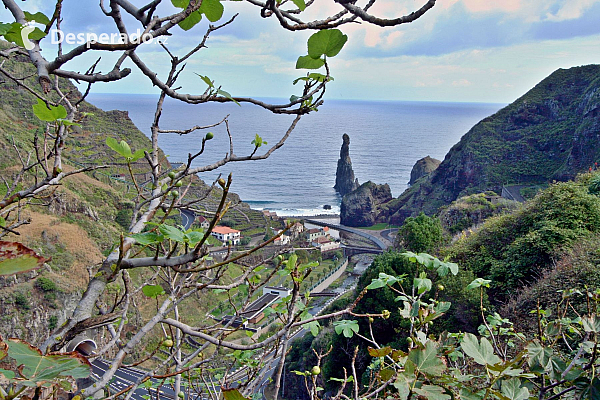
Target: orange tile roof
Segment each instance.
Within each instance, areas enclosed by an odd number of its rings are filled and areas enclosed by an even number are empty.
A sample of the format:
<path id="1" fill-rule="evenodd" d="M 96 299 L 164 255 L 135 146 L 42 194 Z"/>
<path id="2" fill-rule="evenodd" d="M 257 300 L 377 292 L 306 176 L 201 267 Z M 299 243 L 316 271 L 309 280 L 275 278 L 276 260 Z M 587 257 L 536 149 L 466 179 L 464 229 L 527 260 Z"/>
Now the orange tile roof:
<path id="1" fill-rule="evenodd" d="M 212 232 L 217 233 L 223 234 L 236 233 L 240 233 L 240 231 L 224 226 L 215 226 L 212 230 Z"/>

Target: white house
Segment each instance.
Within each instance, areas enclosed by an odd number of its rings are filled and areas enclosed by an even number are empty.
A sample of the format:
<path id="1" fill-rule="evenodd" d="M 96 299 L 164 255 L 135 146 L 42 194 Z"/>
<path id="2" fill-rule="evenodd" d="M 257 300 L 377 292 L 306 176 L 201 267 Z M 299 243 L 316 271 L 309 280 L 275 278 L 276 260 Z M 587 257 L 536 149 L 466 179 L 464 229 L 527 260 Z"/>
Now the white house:
<path id="1" fill-rule="evenodd" d="M 210 221 L 206 218 L 203 216 L 198 216 L 196 219 L 196 220 L 200 225 L 201 228 L 206 230 L 207 229 L 208 229 L 210 225 Z"/>
<path id="2" fill-rule="evenodd" d="M 337 249 L 340 247 L 340 243 L 331 240 L 327 237 L 319 237 L 314 240 L 311 243 L 312 246 L 319 248 L 322 253 L 328 251 Z"/>
<path id="3" fill-rule="evenodd" d="M 283 234 L 282 235 L 275 239 L 273 243 L 273 244 L 283 246 L 289 244 L 291 240 L 290 236 Z M 281 233 L 283 231 L 279 230 L 273 230 L 274 235 L 277 235 Z"/>
<path id="4" fill-rule="evenodd" d="M 324 227 L 320 228 L 315 228 L 305 231 L 306 237 L 309 242 L 313 242 L 316 239 L 322 237 L 328 237 L 329 235 L 329 228 L 327 227 Z"/>
<path id="5" fill-rule="evenodd" d="M 285 246 L 283 245 L 288 245 L 290 242 L 290 236 L 285 235 L 281 235 L 281 236 L 275 239 L 273 243 L 276 245 Z"/>
<path id="6" fill-rule="evenodd" d="M 235 245 L 239 244 L 241 236 L 241 232 L 237 230 L 228 227 L 222 226 L 216 226 L 211 230 L 211 235 L 215 237 L 220 241 L 221 241 L 223 246 L 230 244 Z"/>

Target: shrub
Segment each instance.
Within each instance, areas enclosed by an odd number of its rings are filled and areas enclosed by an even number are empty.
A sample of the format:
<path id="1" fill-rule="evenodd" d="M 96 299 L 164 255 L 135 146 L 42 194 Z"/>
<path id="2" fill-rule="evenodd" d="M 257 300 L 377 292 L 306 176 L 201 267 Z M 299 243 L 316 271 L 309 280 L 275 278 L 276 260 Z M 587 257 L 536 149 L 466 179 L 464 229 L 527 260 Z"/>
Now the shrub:
<path id="1" fill-rule="evenodd" d="M 415 218 L 411 217 L 407 218 L 402 226 L 398 231 L 397 242 L 399 248 L 410 250 L 416 253 L 425 252 L 430 252 L 442 243 L 443 235 L 441 224 L 439 218 L 435 217 L 429 217 L 422 212 Z"/>
<path id="2" fill-rule="evenodd" d="M 14 303 L 22 310 L 30 310 L 31 306 L 30 305 L 28 296 L 22 292 L 16 292 L 14 298 Z"/>
<path id="3" fill-rule="evenodd" d="M 488 219 L 477 232 L 460 240 L 447 251 L 456 263 L 471 270 L 477 275 L 493 281 L 492 291 L 497 301 L 505 300 L 510 294 L 518 292 L 525 285 L 534 281 L 549 267 L 553 265 L 553 261 L 576 242 L 600 231 L 600 198 L 589 193 L 587 183 L 579 181 L 554 184 L 540 193 L 523 207 L 513 213 Z"/>
<path id="4" fill-rule="evenodd" d="M 56 284 L 55 283 L 55 282 L 48 278 L 44 277 L 40 277 L 36 280 L 35 285 L 35 287 L 43 291 L 44 292 L 54 292 L 58 289 Z"/>
<path id="5" fill-rule="evenodd" d="M 121 208 L 123 209 L 118 210 L 115 218 L 115 222 L 117 222 L 124 230 L 128 230 L 131 222 L 132 214 L 132 210 L 129 208 Z"/>
<path id="6" fill-rule="evenodd" d="M 48 322 L 48 329 L 51 331 L 55 329 L 57 327 L 58 323 L 58 317 L 54 315 L 53 315 L 49 317 Z"/>

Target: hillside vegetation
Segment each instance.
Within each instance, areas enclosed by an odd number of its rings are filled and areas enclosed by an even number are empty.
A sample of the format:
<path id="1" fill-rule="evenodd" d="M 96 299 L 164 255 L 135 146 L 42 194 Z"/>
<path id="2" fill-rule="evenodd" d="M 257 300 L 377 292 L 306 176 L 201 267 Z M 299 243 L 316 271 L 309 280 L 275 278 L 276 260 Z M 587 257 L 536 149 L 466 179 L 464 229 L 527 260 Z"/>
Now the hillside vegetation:
<path id="1" fill-rule="evenodd" d="M 586 171 L 600 159 L 600 65 L 590 65 L 581 67 L 557 70 L 516 101 L 475 125 L 448 153 L 438 168 L 428 176 L 418 181 L 399 197 L 387 203 L 377 220 L 390 219 L 391 223 L 401 223 L 407 217 L 416 215 L 421 211 L 431 214 L 436 213 L 438 209 L 462 196 L 491 190 L 500 193 L 503 185 L 517 184 L 534 185 L 547 183 L 556 180 L 563 181 L 574 178 L 577 174 Z"/>
<path id="2" fill-rule="evenodd" d="M 22 338 L 35 344 L 45 340 L 50 330 L 63 323 L 88 284 L 91 268 L 98 265 L 118 242 L 121 234 L 127 231 L 131 218 L 135 189 L 123 160 L 105 144 L 108 137 L 127 141 L 134 150 L 152 148 L 149 139 L 133 124 L 126 111 L 104 111 L 84 101 L 80 106 L 81 111 L 89 114 L 80 121 L 81 126 L 74 126 L 65 144 L 64 153 L 64 170 L 69 171 L 84 166 L 105 164 L 107 168 L 88 173 L 74 175 L 66 179 L 45 197 L 43 202 L 37 202 L 20 211 L 31 222 L 19 228 L 20 236 L 9 234 L 5 240 L 17 240 L 50 260 L 42 270 L 9 278 L 0 278 L 0 309 L 7 311 L 0 317 L 0 330 L 5 336 Z M 32 105 L 37 103 L 36 97 L 6 77 L 0 87 L 0 175 L 10 183 L 21 167 L 20 158 L 34 157 L 33 140 L 42 140 L 45 124 L 34 115 Z M 267 222 L 261 212 L 252 210 L 233 193 L 228 196 L 234 206 L 223 222 L 245 231 L 255 231 L 264 236 Z M 211 188 L 193 175 L 185 184 L 190 186 L 186 200 L 205 198 L 193 206 L 197 209 L 211 211 L 216 209 L 221 192 L 218 188 Z M 26 58 L 19 56 L 4 60 L 3 67 L 32 87 L 36 86 L 35 69 Z M 62 92 L 74 103 L 83 96 L 69 80 L 59 79 Z M 202 318 L 212 307 L 212 299 L 208 298 L 200 304 L 202 312 L 198 312 L 198 300 L 189 302 L 194 311 L 188 314 L 193 318 Z M 147 162 L 143 159 L 133 165 L 133 171 L 140 186 L 146 180 Z M 140 295 L 138 312 L 153 312 L 147 299 Z M 42 278 L 54 284 L 45 291 L 35 284 Z M 162 165 L 164 174 L 172 167 L 164 156 Z M 145 277 L 134 273 L 132 277 L 135 283 L 141 282 Z M 181 223 L 178 216 L 166 220 L 173 225 Z M 3 183 L 0 187 L 0 198 L 6 193 L 6 187 Z M 134 325 L 137 318 L 133 314 L 131 320 Z"/>

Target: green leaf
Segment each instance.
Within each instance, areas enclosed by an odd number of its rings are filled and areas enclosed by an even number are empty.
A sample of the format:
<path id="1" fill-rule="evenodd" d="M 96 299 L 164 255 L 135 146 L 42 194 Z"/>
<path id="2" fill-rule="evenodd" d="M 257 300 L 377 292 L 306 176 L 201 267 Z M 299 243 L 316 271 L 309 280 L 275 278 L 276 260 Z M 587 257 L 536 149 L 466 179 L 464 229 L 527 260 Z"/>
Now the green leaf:
<path id="1" fill-rule="evenodd" d="M 313 337 L 317 337 L 319 332 L 320 325 L 318 321 L 313 321 L 311 322 L 306 324 L 306 329 L 309 329 Z"/>
<path id="2" fill-rule="evenodd" d="M 15 373 L 12 371 L 7 370 L 3 369 L 0 369 L 0 375 L 4 376 L 5 378 L 9 380 L 13 380 L 15 377 Z"/>
<path id="3" fill-rule="evenodd" d="M 430 291 L 432 288 L 432 281 L 426 277 L 425 273 L 423 272 L 418 278 L 414 278 L 413 285 L 418 290 L 418 294 L 421 294 Z"/>
<path id="4" fill-rule="evenodd" d="M 325 61 L 321 58 L 312 58 L 311 56 L 307 55 L 305 56 L 300 56 L 297 61 L 296 64 L 296 69 L 318 69 L 322 67 L 325 63 Z"/>
<path id="5" fill-rule="evenodd" d="M 241 107 L 241 104 L 231 96 L 231 94 L 226 91 L 219 89 L 218 88 L 217 93 L 231 100 L 239 106 Z"/>
<path id="6" fill-rule="evenodd" d="M 199 10 L 197 10 L 193 12 L 186 18 L 178 24 L 180 28 L 186 31 L 190 30 L 202 20 L 202 12 Z"/>
<path id="7" fill-rule="evenodd" d="M 130 236 L 134 239 L 135 239 L 138 244 L 143 245 L 149 245 L 153 244 L 160 243 L 164 240 L 164 236 L 158 234 L 154 232 L 145 232 L 147 233 L 133 234 Z"/>
<path id="8" fill-rule="evenodd" d="M 599 319 L 596 315 L 592 315 L 588 317 L 587 316 L 582 318 L 581 322 L 583 326 L 585 332 L 596 333 L 600 332 L 600 317 Z"/>
<path id="9" fill-rule="evenodd" d="M 434 311 L 437 313 L 443 313 L 447 312 L 450 308 L 451 306 L 451 302 L 440 302 L 434 307 Z"/>
<path id="10" fill-rule="evenodd" d="M 527 387 L 521 387 L 521 380 L 517 378 L 514 378 L 502 381 L 501 390 L 502 394 L 511 400 L 524 400 L 529 398 L 530 393 Z"/>
<path id="11" fill-rule="evenodd" d="M 26 378 L 37 386 L 41 386 L 44 382 L 49 382 L 62 377 L 71 377 L 75 379 L 80 379 L 87 378 L 90 374 L 91 370 L 91 366 L 86 358 L 77 353 L 67 353 L 46 355 L 42 355 L 41 351 L 28 343 L 19 339 L 9 339 L 9 346 L 8 355 L 15 360 L 16 364 L 20 366 L 21 372 Z"/>
<path id="12" fill-rule="evenodd" d="M 42 267 L 42 265 L 49 260 L 38 255 L 32 250 L 17 242 L 0 241 L 0 276 L 9 275 L 26 272 Z"/>
<path id="13" fill-rule="evenodd" d="M 28 42 L 27 47 L 23 41 L 23 30 L 27 29 L 28 34 L 27 32 L 26 36 L 29 41 L 34 41 L 39 40 L 46 36 L 46 34 L 38 28 L 33 28 L 33 30 L 31 26 L 25 26 L 15 22 L 10 24 L 10 28 L 4 35 L 5 39 L 22 47 L 28 48 L 32 44 Z"/>
<path id="14" fill-rule="evenodd" d="M 128 143 L 123 140 L 119 142 L 115 139 L 111 137 L 107 137 L 106 142 L 106 143 L 109 147 L 120 155 L 125 158 L 129 158 L 133 157 L 130 146 L 129 147 Z"/>
<path id="15" fill-rule="evenodd" d="M 51 122 L 66 118 L 67 114 L 66 108 L 61 105 L 55 106 L 50 105 L 48 107 L 45 102 L 38 98 L 38 104 L 32 106 L 34 114 L 41 120 L 44 121 Z"/>
<path id="16" fill-rule="evenodd" d="M 446 366 L 438 356 L 437 346 L 432 341 L 428 341 L 424 349 L 420 349 L 416 348 L 410 351 L 407 359 L 412 362 L 418 371 L 422 373 L 436 376 L 440 376 L 446 368 Z"/>
<path id="17" fill-rule="evenodd" d="M 323 55 L 330 57 L 336 56 L 341 50 L 348 39 L 347 35 L 343 34 L 339 29 L 328 29 L 326 30 L 322 30 L 312 35 L 308 41 L 308 55 L 314 59 L 318 59 Z"/>
<path id="18" fill-rule="evenodd" d="M 198 11 L 204 14 L 209 21 L 215 22 L 221 19 L 224 11 L 224 7 L 219 0 L 203 0 L 201 5 Z"/>
<path id="19" fill-rule="evenodd" d="M 600 398 L 600 379 L 596 376 L 588 385 L 586 384 L 578 397 L 578 398 L 582 399 L 599 400 Z"/>
<path id="20" fill-rule="evenodd" d="M 181 243 L 184 243 L 185 239 L 184 234 L 184 232 L 177 228 L 169 225 L 164 225 L 164 224 L 159 226 L 159 231 L 163 234 L 165 238 Z"/>
<path id="21" fill-rule="evenodd" d="M 329 381 L 344 382 L 354 382 L 354 379 L 352 375 L 345 379 L 337 378 L 329 378 Z"/>
<path id="22" fill-rule="evenodd" d="M 341 320 L 334 322 L 334 328 L 337 335 L 342 334 L 342 332 L 345 337 L 349 338 L 353 337 L 354 333 L 358 333 L 359 329 L 358 321 L 354 320 Z"/>
<path id="23" fill-rule="evenodd" d="M 198 75 L 210 88 L 214 88 L 214 83 L 208 76 L 204 76 L 199 74 L 195 74 Z"/>
<path id="24" fill-rule="evenodd" d="M 318 82 L 323 82 L 327 80 L 328 82 L 333 81 L 334 81 L 334 78 L 330 76 L 328 77 L 325 75 L 318 73 L 310 73 L 308 76 L 308 78 L 314 80 Z"/>
<path id="25" fill-rule="evenodd" d="M 222 389 L 222 393 L 224 398 L 224 400 L 249 400 L 251 399 L 245 397 L 236 389 Z"/>
<path id="26" fill-rule="evenodd" d="M 447 391 L 443 388 L 438 386 L 430 385 L 424 385 L 420 388 L 414 388 L 414 392 L 423 397 L 429 400 L 446 400 L 451 399 L 451 396 L 445 393 Z"/>
<path id="27" fill-rule="evenodd" d="M 44 14 L 40 12 L 38 12 L 34 14 L 32 14 L 26 11 L 24 11 L 25 19 L 29 22 L 30 22 L 34 21 L 43 25 L 48 25 L 50 22 L 49 18 Z"/>
<path id="28" fill-rule="evenodd" d="M 185 8 L 188 6 L 189 2 L 189 0 L 171 0 L 172 3 L 175 7 L 180 8 Z"/>
<path id="29" fill-rule="evenodd" d="M 485 287 L 489 288 L 490 286 L 491 280 L 487 280 L 482 278 L 477 278 L 471 282 L 466 288 L 467 290 L 471 290 L 476 288 Z"/>
<path id="30" fill-rule="evenodd" d="M 254 140 L 252 140 L 251 144 L 255 145 L 258 148 L 262 146 L 263 144 L 267 146 L 267 142 L 262 139 L 257 133 Z"/>
<path id="31" fill-rule="evenodd" d="M 134 162 L 144 157 L 146 149 L 140 149 L 133 153 L 131 159 L 130 157 L 131 162 Z"/>
<path id="32" fill-rule="evenodd" d="M 192 231 L 184 234 L 184 240 L 192 246 L 194 246 L 201 241 L 204 236 L 204 233 L 200 231 Z"/>
<path id="33" fill-rule="evenodd" d="M 387 286 L 391 286 L 395 283 L 400 282 L 403 280 L 404 276 L 400 277 L 397 277 L 383 273 L 379 273 L 379 278 L 377 279 L 373 279 L 371 283 L 365 288 L 368 289 L 375 289 Z"/>
<path id="34" fill-rule="evenodd" d="M 292 0 L 293 3 L 297 6 L 300 11 L 304 11 L 306 9 L 306 5 L 304 0 Z"/>
<path id="35" fill-rule="evenodd" d="M 2 36 L 9 32 L 11 28 L 12 25 L 10 24 L 0 23 L 0 36 Z"/>
<path id="36" fill-rule="evenodd" d="M 481 338 L 481 345 L 478 341 L 477 337 L 473 334 L 469 333 L 465 333 L 461 343 L 461 347 L 465 354 L 473 358 L 475 362 L 481 365 L 493 365 L 501 362 L 501 358 L 494 354 L 493 348 L 490 342 L 484 337 Z"/>
<path id="37" fill-rule="evenodd" d="M 400 373 L 397 378 L 393 385 L 397 390 L 401 400 L 407 400 L 411 392 L 411 387 L 414 380 L 414 376 L 409 376 L 405 373 Z"/>
<path id="38" fill-rule="evenodd" d="M 142 288 L 142 292 L 148 297 L 153 298 L 157 297 L 157 296 L 165 294 L 165 292 L 161 285 L 147 285 Z"/>

